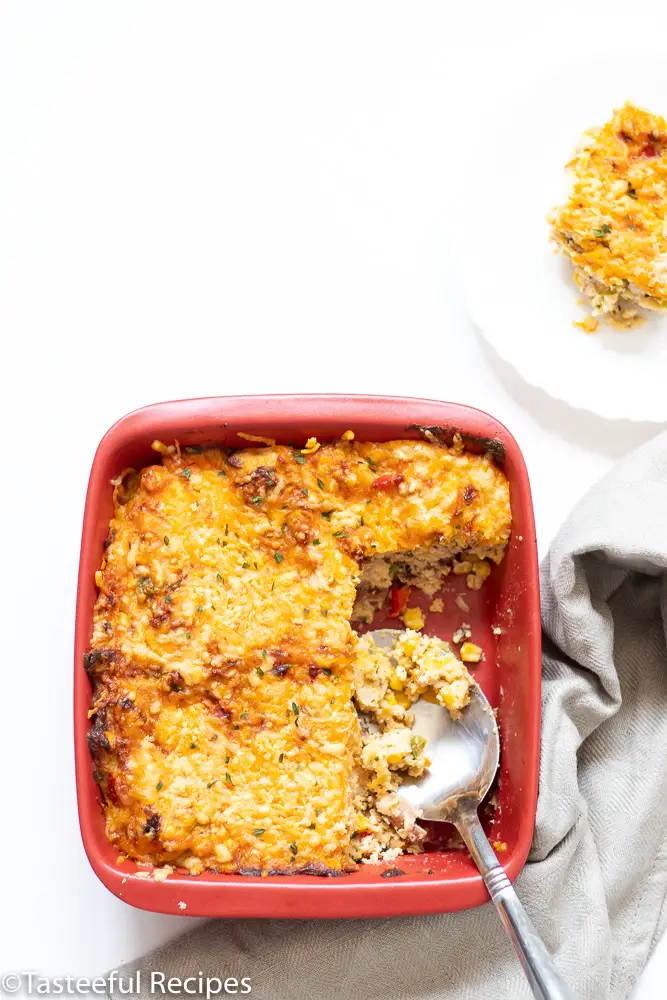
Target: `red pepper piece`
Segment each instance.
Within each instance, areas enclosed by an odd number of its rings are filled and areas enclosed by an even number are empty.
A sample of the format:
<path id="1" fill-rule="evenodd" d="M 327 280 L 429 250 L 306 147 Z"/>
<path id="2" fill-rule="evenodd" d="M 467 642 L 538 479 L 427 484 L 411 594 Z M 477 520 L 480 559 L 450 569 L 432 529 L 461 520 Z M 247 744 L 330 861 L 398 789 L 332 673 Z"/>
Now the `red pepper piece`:
<path id="1" fill-rule="evenodd" d="M 406 609 L 409 599 L 411 590 L 411 586 L 398 587 L 400 586 L 392 586 L 390 595 L 391 603 L 391 608 L 390 617 L 395 618 L 399 617 Z"/>
<path id="2" fill-rule="evenodd" d="M 653 157 L 657 156 L 657 151 L 655 146 L 652 142 L 647 142 L 640 151 L 640 155 L 648 157 Z"/>
<path id="3" fill-rule="evenodd" d="M 390 473 L 381 476 L 372 481 L 371 488 L 376 489 L 386 489 L 404 482 L 404 476 L 399 473 Z"/>

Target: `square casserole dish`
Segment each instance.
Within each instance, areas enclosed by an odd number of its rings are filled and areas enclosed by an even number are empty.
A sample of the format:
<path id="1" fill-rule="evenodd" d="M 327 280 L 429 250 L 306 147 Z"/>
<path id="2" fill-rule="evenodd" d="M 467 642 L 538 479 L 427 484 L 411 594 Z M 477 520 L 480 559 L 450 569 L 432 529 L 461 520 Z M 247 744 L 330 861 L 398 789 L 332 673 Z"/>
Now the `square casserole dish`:
<path id="1" fill-rule="evenodd" d="M 150 443 L 157 438 L 168 443 L 176 437 L 182 445 L 216 444 L 230 448 L 248 446 L 236 431 L 273 437 L 280 445 L 314 436 L 325 443 L 351 428 L 360 442 L 421 438 L 420 427 L 434 427 L 461 434 L 469 451 L 491 451 L 509 479 L 513 519 L 512 536 L 504 559 L 479 591 L 463 594 L 469 611 L 460 611 L 454 598 L 462 590 L 460 577 L 447 576 L 443 590 L 445 612 L 428 616 L 426 631 L 451 642 L 453 631 L 466 619 L 486 656 L 473 673 L 497 711 L 502 743 L 500 771 L 485 825 L 511 880 L 517 877 L 529 852 L 536 810 L 539 758 L 541 660 L 538 561 L 530 489 L 524 461 L 516 441 L 502 424 L 486 413 L 457 404 L 414 398 L 324 395 L 276 395 L 208 398 L 159 403 L 124 416 L 104 436 L 94 458 L 85 505 L 77 599 L 74 672 L 74 726 L 78 807 L 84 847 L 95 873 L 113 894 L 134 906 L 157 912 L 213 917 L 286 917 L 299 918 L 378 917 L 453 911 L 480 905 L 489 900 L 482 880 L 467 852 L 451 845 L 452 828 L 442 824 L 431 826 L 433 844 L 426 854 L 402 856 L 390 865 L 362 864 L 350 875 L 332 879 L 308 875 L 268 876 L 171 874 L 165 881 L 155 881 L 131 860 L 120 861 L 117 849 L 106 839 L 101 799 L 87 745 L 92 686 L 82 663 L 91 638 L 93 609 L 97 595 L 95 581 L 112 512 L 112 479 L 129 466 L 140 468 L 159 460 Z M 387 625 L 380 612 L 373 626 Z"/>

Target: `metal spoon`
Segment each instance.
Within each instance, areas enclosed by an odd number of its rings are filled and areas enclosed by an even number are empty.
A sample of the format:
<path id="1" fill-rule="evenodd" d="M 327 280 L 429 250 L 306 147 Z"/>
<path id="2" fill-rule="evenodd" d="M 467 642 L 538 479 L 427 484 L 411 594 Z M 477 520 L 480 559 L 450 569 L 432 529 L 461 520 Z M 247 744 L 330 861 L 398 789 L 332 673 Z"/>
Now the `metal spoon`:
<path id="1" fill-rule="evenodd" d="M 556 968 L 554 962 L 530 920 L 486 836 L 479 820 L 477 809 L 490 788 L 498 766 L 500 750 L 498 729 L 494 713 L 476 682 L 471 690 L 470 702 L 457 721 L 440 705 L 421 699 L 410 708 L 415 716 L 414 731 L 428 740 L 426 751 L 431 761 L 429 771 L 421 778 L 404 777 L 399 793 L 425 819 L 453 823 L 465 842 L 483 878 L 485 885 L 516 951 L 534 995 L 539 1000 L 573 1000 L 572 994 Z M 371 632 L 375 645 L 390 650 L 400 632 L 392 629 L 382 629 Z"/>

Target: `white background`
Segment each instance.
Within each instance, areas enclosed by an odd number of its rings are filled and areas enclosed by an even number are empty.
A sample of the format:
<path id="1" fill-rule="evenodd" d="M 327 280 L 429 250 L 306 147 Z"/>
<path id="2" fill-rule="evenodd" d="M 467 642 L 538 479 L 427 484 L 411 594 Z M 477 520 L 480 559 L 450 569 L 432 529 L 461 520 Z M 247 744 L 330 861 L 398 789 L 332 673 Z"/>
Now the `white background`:
<path id="1" fill-rule="evenodd" d="M 484 152 L 485 100 L 512 73 L 530 86 L 535 68 L 578 50 L 590 56 L 591 73 L 614 72 L 605 53 L 612 40 L 665 36 L 666 5 L 529 3 L 457 5 L 420 3 L 261 3 L 35 2 L 0 2 L 0 335 L 2 339 L 2 573 L 3 650 L 0 725 L 1 966 L 80 975 L 99 973 L 192 926 L 192 920 L 141 913 L 118 901 L 95 879 L 81 848 L 75 808 L 71 730 L 72 635 L 80 524 L 88 472 L 98 438 L 117 417 L 144 403 L 191 396 L 274 391 L 378 392 L 457 400 L 489 410 L 511 428 L 524 452 L 532 480 L 541 553 L 576 500 L 620 456 L 658 431 L 660 426 L 609 421 L 572 409 L 529 386 L 490 350 L 466 317 L 459 294 L 448 218 L 458 193 L 462 150 Z M 643 1000 L 664 997 L 667 947 L 664 943 L 636 995 Z M 530 122 L 516 138 L 517 156 L 530 138 Z M 502 241 L 502 234 L 482 231 L 479 239 Z M 559 350 L 556 343 L 544 342 L 545 357 Z"/>

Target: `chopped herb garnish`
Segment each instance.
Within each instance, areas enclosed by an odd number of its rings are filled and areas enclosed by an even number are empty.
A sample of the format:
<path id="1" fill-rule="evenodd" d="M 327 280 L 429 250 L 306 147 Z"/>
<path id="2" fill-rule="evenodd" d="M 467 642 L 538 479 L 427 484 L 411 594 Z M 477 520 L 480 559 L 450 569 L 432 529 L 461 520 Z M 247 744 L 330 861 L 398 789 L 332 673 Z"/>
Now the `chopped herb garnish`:
<path id="1" fill-rule="evenodd" d="M 634 199 L 637 199 L 637 195 L 636 190 L 629 182 L 628 184 L 628 188 L 627 192 L 628 196 Z"/>
<path id="2" fill-rule="evenodd" d="M 320 490 L 324 490 L 325 488 L 324 484 L 322 480 L 318 478 L 317 480 L 317 484 Z"/>
<path id="3" fill-rule="evenodd" d="M 216 782 L 217 784 L 217 779 L 216 779 L 208 783 L 207 784 L 207 789 L 210 789 Z"/>
<path id="4" fill-rule="evenodd" d="M 320 815 L 323 811 L 323 809 L 321 808 L 317 808 L 315 811 L 316 815 Z"/>
<path id="5" fill-rule="evenodd" d="M 371 499 L 367 499 L 365 502 L 366 506 L 367 505 L 371 503 Z"/>
<path id="6" fill-rule="evenodd" d="M 190 745 L 190 749 L 194 749 L 196 748 L 196 744 L 195 743 L 191 743 Z"/>
<path id="7" fill-rule="evenodd" d="M 189 480 L 191 475 L 190 469 L 186 467 L 182 472 L 181 475 L 184 478 Z"/>
<path id="8" fill-rule="evenodd" d="M 239 730 L 240 726 L 237 724 L 233 724 L 231 728 L 234 730 Z"/>
<path id="9" fill-rule="evenodd" d="M 230 756 L 226 756 L 225 759 L 225 764 L 228 764 L 230 761 Z"/>
<path id="10" fill-rule="evenodd" d="M 322 671 L 325 675 L 330 676 L 332 673 L 331 669 L 327 668 L 322 668 Z"/>
<path id="11" fill-rule="evenodd" d="M 227 475 L 225 471 L 224 470 L 220 470 L 217 474 L 219 477 L 223 477 Z"/>
<path id="12" fill-rule="evenodd" d="M 330 520 L 331 514 L 335 511 L 331 510 L 328 510 L 330 511 L 325 511 L 321 512 L 321 516 L 327 520 Z"/>
<path id="13" fill-rule="evenodd" d="M 339 538 L 342 537 L 348 537 L 348 533 L 342 530 L 333 533 L 333 537 Z"/>
<path id="14" fill-rule="evenodd" d="M 242 564 L 242 568 L 246 569 L 249 568 L 250 568 L 250 564 L 246 561 L 245 560 Z"/>
<path id="15" fill-rule="evenodd" d="M 594 236 L 597 238 L 605 237 L 604 236 L 611 232 L 611 226 L 604 222 L 599 228 L 593 230 Z"/>
<path id="16" fill-rule="evenodd" d="M 230 785 L 232 787 L 234 787 L 233 782 L 229 774 L 226 771 L 225 775 L 225 779 L 226 783 Z"/>
<path id="17" fill-rule="evenodd" d="M 370 457 L 369 456 L 366 460 L 368 465 L 373 469 L 377 468 L 376 462 Z"/>
<path id="18" fill-rule="evenodd" d="M 229 533 L 229 528 L 228 524 L 225 524 L 225 535 L 226 537 Z"/>
<path id="19" fill-rule="evenodd" d="M 310 494 L 308 494 L 308 490 L 309 489 L 305 488 L 301 490 L 301 494 L 306 497 Z"/>
<path id="20" fill-rule="evenodd" d="M 275 587 L 275 581 L 273 581 L 271 587 L 271 591 L 273 591 Z"/>
<path id="21" fill-rule="evenodd" d="M 360 521 L 360 526 L 364 526 L 365 525 L 364 518 L 365 517 L 361 516 Z"/>
<path id="22" fill-rule="evenodd" d="M 257 666 L 256 668 L 256 672 L 257 674 L 260 678 L 264 676 L 264 672 L 261 667 Z"/>
<path id="23" fill-rule="evenodd" d="M 295 842 L 293 842 L 288 846 L 290 846 L 290 850 L 293 855 L 296 855 L 298 852 L 298 848 Z"/>
<path id="24" fill-rule="evenodd" d="M 163 539 L 165 545 L 168 546 L 169 546 L 169 538 L 166 534 Z"/>
<path id="25" fill-rule="evenodd" d="M 216 580 L 221 581 L 222 579 L 222 577 L 220 573 L 217 573 L 216 576 Z"/>
<path id="26" fill-rule="evenodd" d="M 159 791 L 163 788 L 163 784 L 162 780 L 159 780 L 156 786 L 156 790 Z"/>
<path id="27" fill-rule="evenodd" d="M 186 631 L 185 636 L 187 640 L 190 640 L 191 636 L 191 633 L 188 631 Z"/>
<path id="28" fill-rule="evenodd" d="M 298 715 L 300 711 L 300 707 L 299 706 L 296 702 L 292 702 L 292 709 L 295 715 Z"/>
<path id="29" fill-rule="evenodd" d="M 262 650 L 262 655 L 265 660 L 267 657 L 267 652 L 264 648 L 264 650 Z"/>
<path id="30" fill-rule="evenodd" d="M 315 538 L 312 543 L 314 545 L 320 545 L 320 540 L 319 538 Z"/>
<path id="31" fill-rule="evenodd" d="M 284 558 L 282 554 L 278 552 L 277 551 L 274 555 L 275 562 L 279 564 L 283 561 L 283 557 Z"/>
<path id="32" fill-rule="evenodd" d="M 323 609 L 322 612 L 323 616 L 326 617 L 328 616 L 328 611 L 327 609 Z"/>
<path id="33" fill-rule="evenodd" d="M 279 763 L 282 763 L 284 758 L 284 753 L 281 752 L 279 756 Z"/>
<path id="34" fill-rule="evenodd" d="M 257 837 L 261 837 L 265 831 L 265 828 L 258 828 L 254 830 L 253 829 L 253 834 Z"/>
<path id="35" fill-rule="evenodd" d="M 295 453 L 294 451 L 293 456 L 296 462 L 301 465 L 306 463 L 306 456 L 296 452 Z"/>
<path id="36" fill-rule="evenodd" d="M 253 561 L 253 565 L 256 571 L 258 569 L 258 565 L 256 561 Z"/>
<path id="37" fill-rule="evenodd" d="M 169 603 L 168 604 L 172 602 L 172 598 L 171 595 L 167 594 L 164 598 L 165 603 Z"/>
<path id="38" fill-rule="evenodd" d="M 262 496 L 258 495 L 252 498 L 252 502 L 253 504 L 257 504 L 262 501 Z"/>
<path id="39" fill-rule="evenodd" d="M 203 606 L 201 605 L 200 604 L 197 608 L 197 612 L 200 613 L 204 612 L 203 611 Z"/>
<path id="40" fill-rule="evenodd" d="M 308 828 L 312 830 L 316 829 L 316 825 L 313 821 L 312 823 L 310 823 Z"/>
<path id="41" fill-rule="evenodd" d="M 240 714 L 240 718 L 243 719 L 247 719 L 248 717 L 248 713 L 245 712 Z"/>

